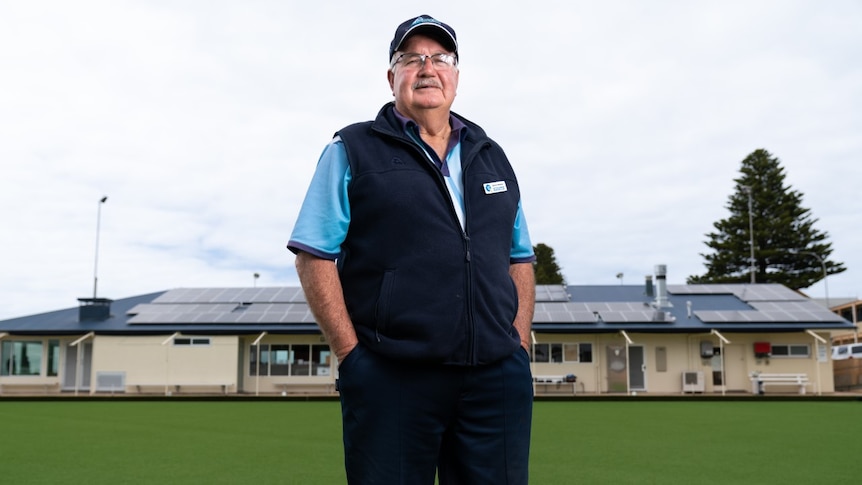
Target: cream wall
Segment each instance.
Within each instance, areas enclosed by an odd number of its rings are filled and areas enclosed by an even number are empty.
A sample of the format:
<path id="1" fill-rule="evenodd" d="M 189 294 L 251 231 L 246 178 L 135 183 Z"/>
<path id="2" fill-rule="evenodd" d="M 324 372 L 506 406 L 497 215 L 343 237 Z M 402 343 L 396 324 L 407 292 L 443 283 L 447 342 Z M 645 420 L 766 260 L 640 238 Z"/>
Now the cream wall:
<path id="1" fill-rule="evenodd" d="M 596 364 L 598 335 L 548 334 L 535 333 L 536 343 L 561 343 L 565 344 L 584 343 L 591 343 L 593 347 L 593 363 L 572 362 L 554 363 L 531 363 L 531 371 L 534 376 L 564 376 L 570 374 L 577 376 L 576 388 L 578 393 L 587 392 L 594 392 L 599 378 Z M 568 384 L 559 385 L 544 385 L 537 387 L 537 392 L 572 392 Z"/>
<path id="2" fill-rule="evenodd" d="M 252 343 L 258 336 L 209 336 L 210 346 L 175 346 L 170 343 L 162 345 L 169 336 L 96 336 L 92 339 L 91 392 L 95 392 L 98 372 L 124 372 L 128 391 L 135 392 L 137 386 L 193 385 L 219 387 L 226 384 L 229 392 L 261 393 L 298 392 L 333 392 L 338 363 L 332 357 L 329 376 L 249 376 L 249 353 L 254 351 Z M 814 337 L 804 332 L 766 334 L 722 333 L 730 343 L 724 345 L 725 392 L 753 392 L 749 376 L 752 372 L 773 373 L 805 373 L 811 383 L 807 390 L 811 393 L 834 393 L 834 377 L 829 344 L 817 344 Z M 720 347 L 719 337 L 709 334 L 648 334 L 628 333 L 633 345 L 643 346 L 644 354 L 646 392 L 656 394 L 682 393 L 682 372 L 699 371 L 704 373 L 705 393 L 721 393 L 723 388 L 713 384 L 713 360 L 700 358 L 700 341 L 709 339 L 716 349 Z M 608 393 L 608 360 L 606 350 L 608 346 L 625 347 L 626 343 L 621 334 L 549 334 L 535 333 L 537 343 L 591 343 L 593 353 L 593 362 L 531 363 L 533 375 L 560 376 L 577 375 L 577 393 Z M 812 351 L 807 358 L 777 357 L 758 359 L 753 352 L 754 341 L 791 345 L 808 345 Z M 43 352 L 43 376 L 6 376 L 0 380 L 10 392 L 12 385 L 38 386 L 32 390 L 43 392 L 59 392 L 59 377 L 45 377 L 46 357 Z M 261 344 L 325 344 L 320 335 L 266 335 Z M 666 371 L 657 369 L 657 348 L 666 348 Z M 571 392 L 568 386 L 537 388 L 538 391 Z M 767 387 L 766 392 L 795 392 L 794 387 Z M 50 338 L 21 338 L 15 340 L 42 340 L 46 343 Z M 829 341 L 829 332 L 819 332 L 819 336 Z M 61 377 L 66 360 L 64 353 L 61 357 Z M 62 353 L 71 339 L 63 338 Z M 54 386 L 42 389 L 45 384 Z"/>
<path id="3" fill-rule="evenodd" d="M 724 345 L 724 388 L 713 383 L 713 370 L 721 372 L 721 359 L 700 358 L 700 341 L 711 341 L 716 351 L 722 347 L 719 337 L 710 333 L 696 334 L 648 334 L 628 333 L 633 345 L 643 347 L 645 372 L 644 376 L 646 392 L 658 394 L 683 393 L 682 372 L 699 371 L 704 372 L 704 393 L 737 392 L 752 392 L 752 385 L 749 377 L 752 372 L 773 373 L 805 373 L 811 383 L 807 392 L 834 393 L 833 371 L 829 345 L 816 343 L 814 337 L 804 332 L 780 334 L 746 334 L 721 333 L 730 342 Z M 593 344 L 593 363 L 533 363 L 533 374 L 539 376 L 562 376 L 576 374 L 578 382 L 577 392 L 608 393 L 608 346 L 626 347 L 626 342 L 621 334 L 568 335 L 535 333 L 536 343 L 562 343 L 589 342 Z M 754 342 L 769 342 L 774 345 L 809 345 L 810 355 L 804 358 L 775 356 L 758 360 L 753 353 Z M 796 392 L 793 386 L 767 387 L 766 392 Z M 665 347 L 665 371 L 658 369 L 658 349 Z M 539 393 L 559 390 L 536 387 Z M 828 331 L 819 335 L 828 341 Z"/>
<path id="4" fill-rule="evenodd" d="M 93 341 L 92 380 L 95 384 L 97 372 L 125 372 L 127 390 L 136 386 L 166 386 L 186 385 L 209 386 L 227 386 L 235 388 L 237 382 L 238 336 L 207 336 L 210 340 L 210 345 L 195 346 L 175 345 L 171 342 L 165 343 L 169 336 L 96 336 Z"/>

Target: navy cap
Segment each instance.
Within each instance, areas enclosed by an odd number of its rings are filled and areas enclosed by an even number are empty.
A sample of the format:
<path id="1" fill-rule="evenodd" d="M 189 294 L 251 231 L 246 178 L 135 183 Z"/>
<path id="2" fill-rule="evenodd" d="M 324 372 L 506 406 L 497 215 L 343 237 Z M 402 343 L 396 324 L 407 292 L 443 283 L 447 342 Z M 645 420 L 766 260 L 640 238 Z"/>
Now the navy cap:
<path id="1" fill-rule="evenodd" d="M 457 42 L 455 31 L 448 25 L 435 19 L 428 15 L 422 15 L 408 20 L 398 26 L 389 49 L 389 61 L 395 53 L 399 49 L 406 39 L 415 34 L 420 33 L 432 38 L 437 41 L 444 47 L 454 53 L 458 59 Z"/>

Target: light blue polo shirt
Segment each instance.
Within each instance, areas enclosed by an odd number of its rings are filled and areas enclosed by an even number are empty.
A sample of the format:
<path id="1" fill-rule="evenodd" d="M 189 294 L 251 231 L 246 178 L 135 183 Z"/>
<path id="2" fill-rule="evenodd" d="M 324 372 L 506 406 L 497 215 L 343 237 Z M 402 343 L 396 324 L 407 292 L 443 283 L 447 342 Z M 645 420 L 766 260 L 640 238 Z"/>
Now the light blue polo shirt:
<path id="1" fill-rule="evenodd" d="M 293 252 L 304 251 L 322 258 L 334 260 L 341 254 L 341 245 L 346 237 L 350 221 L 350 208 L 348 194 L 351 173 L 344 142 L 337 135 L 323 150 L 288 243 L 288 248 Z M 444 177 L 463 229 L 464 219 L 463 185 L 461 161 L 461 140 L 467 128 L 459 119 L 451 117 L 452 132 L 445 160 L 441 163 L 435 152 L 420 139 L 416 123 L 399 115 L 403 123 L 405 132 L 425 153 L 428 158 L 440 169 Z M 535 258 L 525 217 L 519 200 L 511 244 L 510 263 L 532 262 Z"/>

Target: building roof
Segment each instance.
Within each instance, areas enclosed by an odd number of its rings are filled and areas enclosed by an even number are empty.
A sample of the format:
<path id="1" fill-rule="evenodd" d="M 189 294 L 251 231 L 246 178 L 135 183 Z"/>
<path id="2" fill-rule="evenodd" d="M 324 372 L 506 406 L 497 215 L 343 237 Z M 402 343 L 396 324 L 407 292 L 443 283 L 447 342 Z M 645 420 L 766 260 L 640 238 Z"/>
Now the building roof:
<path id="1" fill-rule="evenodd" d="M 582 333 L 608 333 L 622 330 L 634 332 L 699 333 L 714 330 L 729 332 L 785 332 L 811 330 L 854 329 L 853 324 L 806 297 L 779 284 L 728 284 L 724 285 L 672 285 L 657 287 L 653 296 L 651 287 L 631 285 L 585 286 L 538 285 L 533 328 L 539 332 Z M 22 335 L 70 335 L 91 332 L 109 335 L 133 335 L 182 333 L 191 334 L 253 334 L 265 331 L 276 334 L 319 333 L 300 287 L 264 287 L 260 288 L 182 288 L 115 300 L 99 299 L 110 307 L 101 320 L 83 318 L 88 300 L 81 299 L 83 306 L 0 321 L 0 332 Z"/>
<path id="2" fill-rule="evenodd" d="M 549 294 L 542 295 L 543 287 L 537 287 L 537 302 L 533 328 L 538 331 L 574 333 L 586 333 L 628 331 L 664 333 L 697 333 L 715 330 L 730 332 L 784 332 L 812 330 L 853 329 L 853 324 L 801 294 L 779 284 L 725 284 L 721 285 L 668 285 L 663 299 L 658 297 L 658 287 L 652 295 L 649 288 L 642 286 L 571 286 L 564 289 L 565 294 L 560 294 L 557 288 L 551 287 Z"/>

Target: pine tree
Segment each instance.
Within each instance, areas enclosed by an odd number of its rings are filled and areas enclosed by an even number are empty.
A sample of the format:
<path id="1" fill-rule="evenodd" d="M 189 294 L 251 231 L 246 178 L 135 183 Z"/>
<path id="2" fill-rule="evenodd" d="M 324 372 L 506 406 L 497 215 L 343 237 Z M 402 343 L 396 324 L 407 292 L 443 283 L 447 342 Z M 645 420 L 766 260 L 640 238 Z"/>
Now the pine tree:
<path id="1" fill-rule="evenodd" d="M 824 277 L 824 267 L 827 274 L 837 274 L 846 270 L 842 263 L 828 260 L 832 252 L 831 243 L 827 242 L 828 234 L 813 228 L 818 219 L 813 219 L 809 210 L 801 206 L 802 194 L 785 184 L 785 174 L 778 158 L 763 149 L 757 149 L 742 161 L 739 178 L 735 179 L 736 191 L 730 197 L 726 207 L 731 213 L 730 217 L 714 223 L 715 232 L 708 233 L 705 244 L 714 251 L 710 254 L 700 253 L 706 260 L 707 273 L 701 276 L 690 276 L 687 283 L 744 283 L 752 281 L 751 240 L 754 247 L 754 281 L 758 283 L 779 283 L 796 290 L 809 287 Z"/>
<path id="2" fill-rule="evenodd" d="M 542 243 L 538 243 L 533 249 L 536 256 L 536 260 L 533 265 L 536 279 L 536 284 L 543 284 L 547 285 L 556 284 L 564 284 L 564 279 L 561 273 L 561 269 L 558 265 L 555 258 L 554 251 L 552 248 Z"/>

